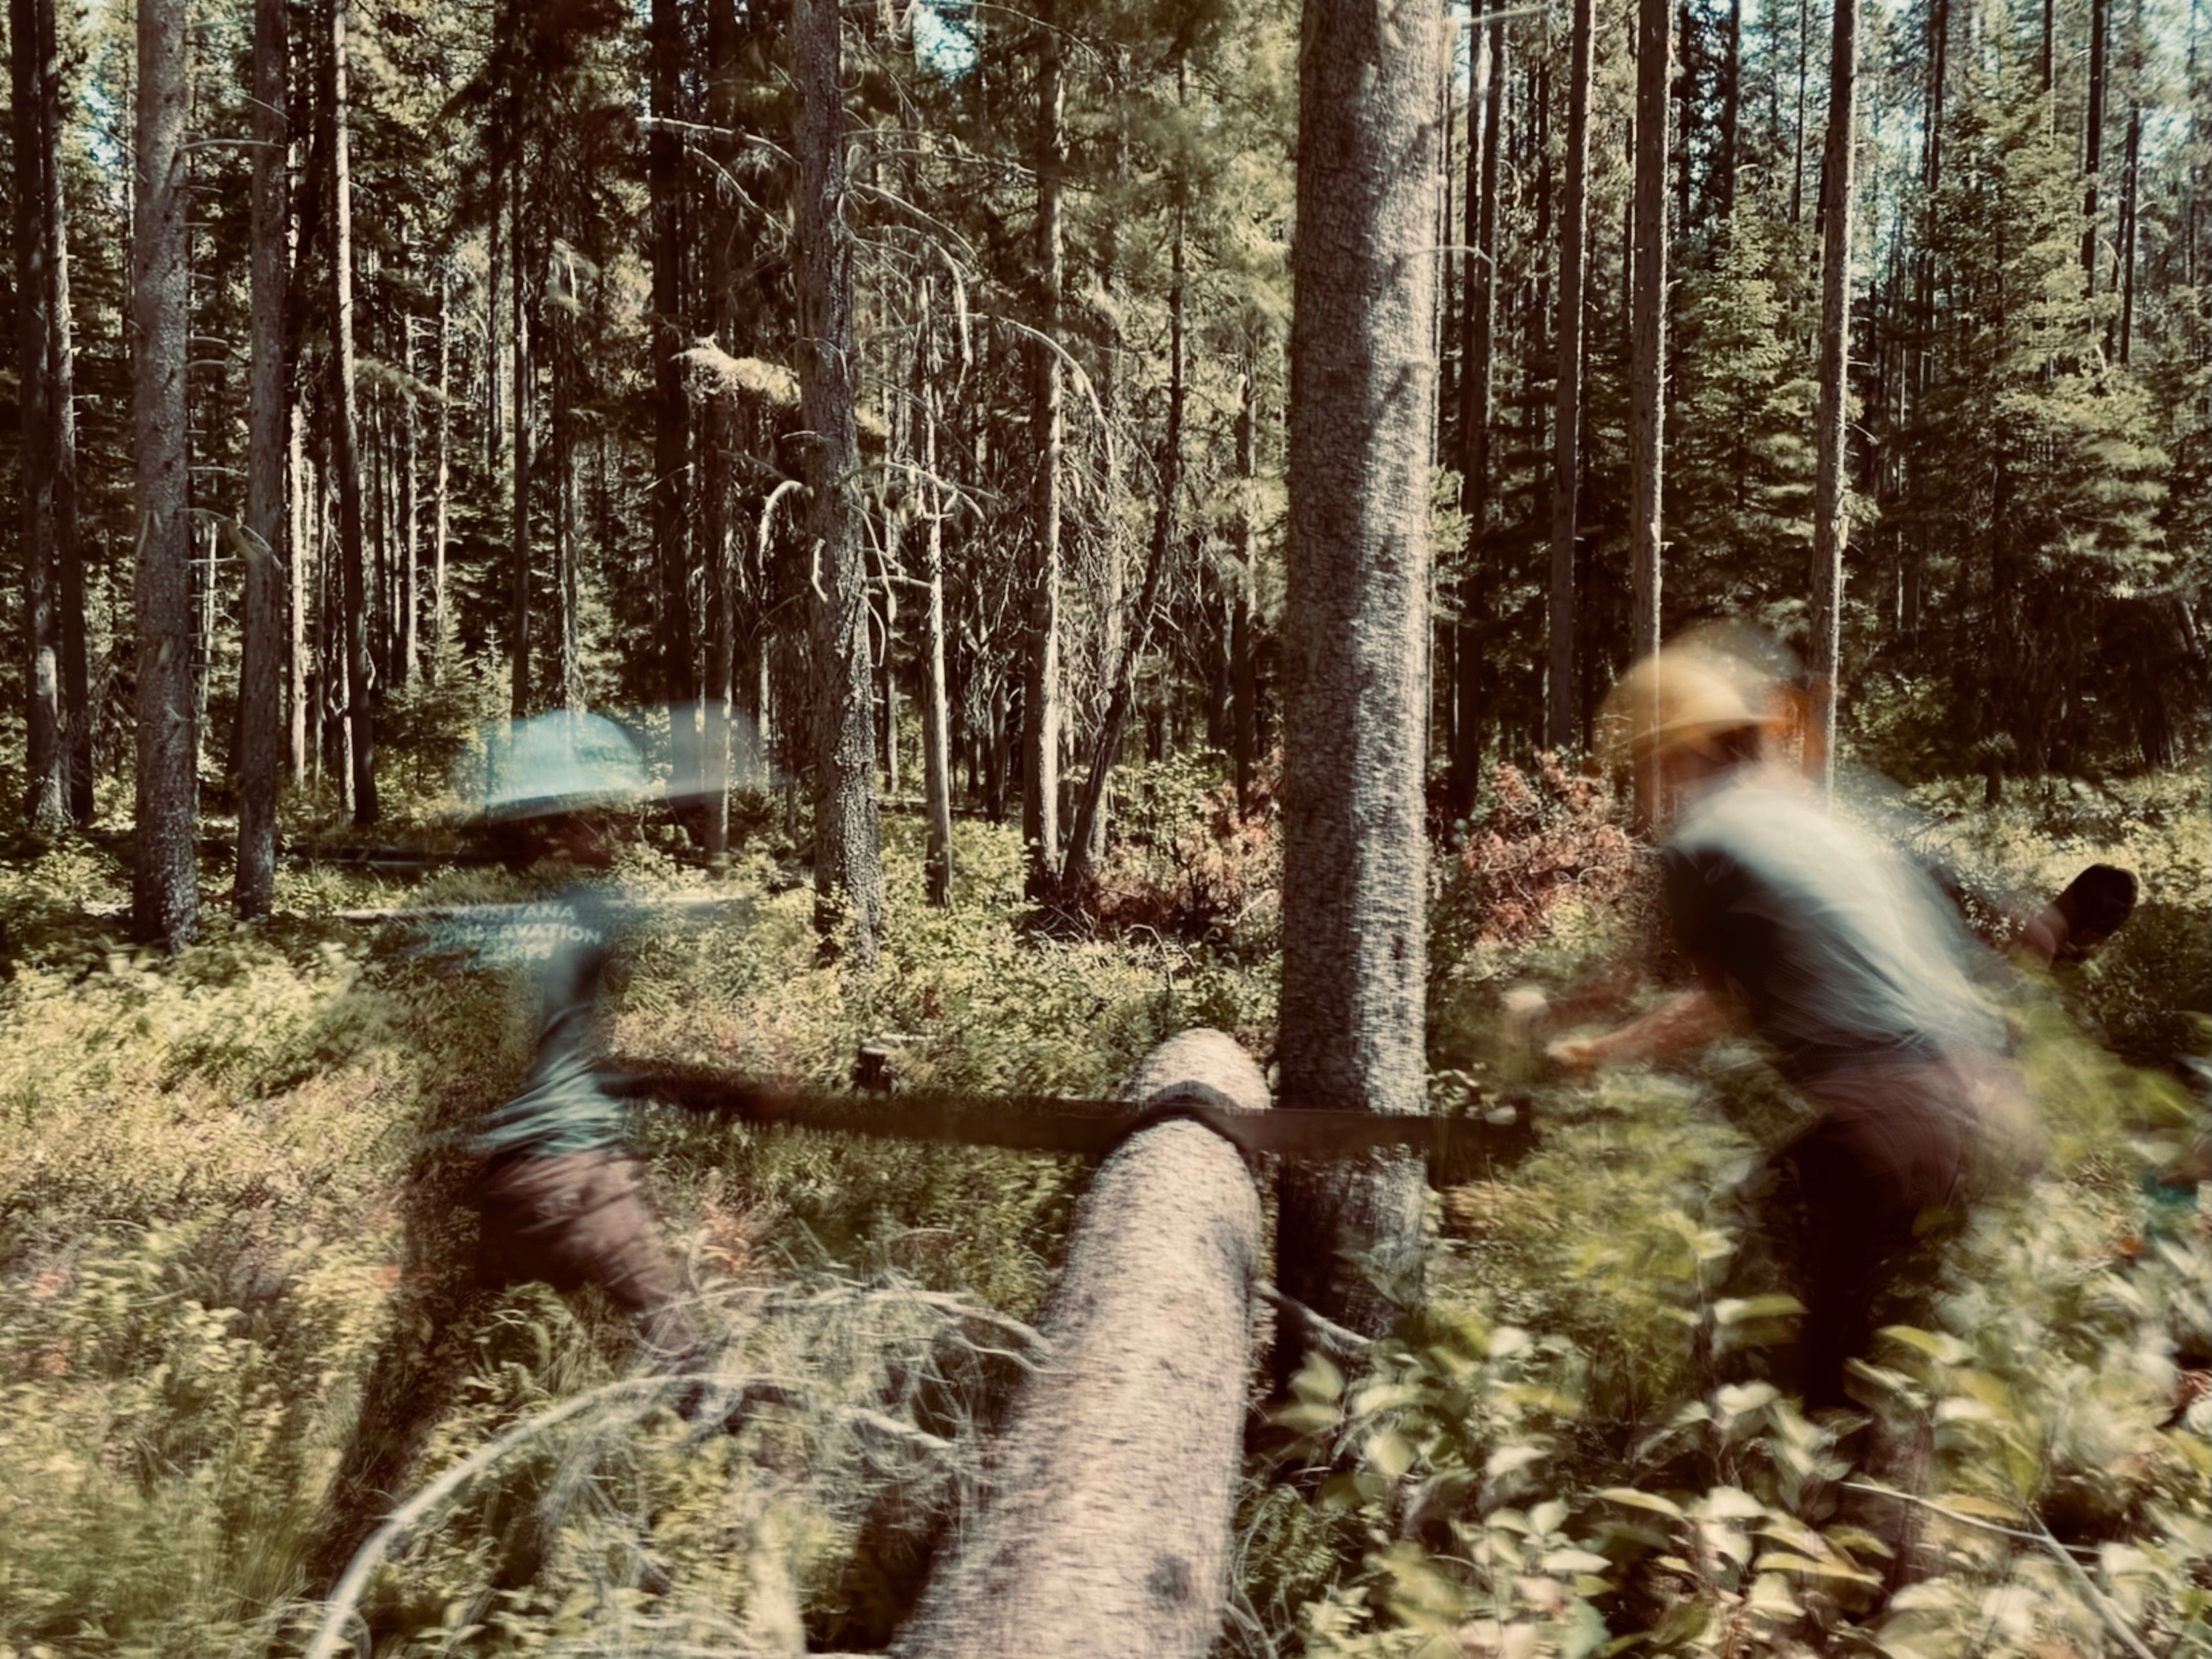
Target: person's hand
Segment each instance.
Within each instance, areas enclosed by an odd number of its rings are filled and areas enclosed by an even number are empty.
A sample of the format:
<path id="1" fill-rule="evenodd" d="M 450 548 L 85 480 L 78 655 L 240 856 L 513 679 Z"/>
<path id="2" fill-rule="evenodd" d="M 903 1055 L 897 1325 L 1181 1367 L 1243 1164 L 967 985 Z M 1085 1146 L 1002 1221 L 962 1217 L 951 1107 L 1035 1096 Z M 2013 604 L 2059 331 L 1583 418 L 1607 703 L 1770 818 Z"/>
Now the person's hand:
<path id="1" fill-rule="evenodd" d="M 1545 1051 L 1547 1056 L 1553 1064 L 1570 1073 L 1584 1073 L 1595 1070 L 1602 1053 L 1595 1039 L 1584 1037 L 1568 1037 L 1557 1040 L 1548 1045 Z"/>

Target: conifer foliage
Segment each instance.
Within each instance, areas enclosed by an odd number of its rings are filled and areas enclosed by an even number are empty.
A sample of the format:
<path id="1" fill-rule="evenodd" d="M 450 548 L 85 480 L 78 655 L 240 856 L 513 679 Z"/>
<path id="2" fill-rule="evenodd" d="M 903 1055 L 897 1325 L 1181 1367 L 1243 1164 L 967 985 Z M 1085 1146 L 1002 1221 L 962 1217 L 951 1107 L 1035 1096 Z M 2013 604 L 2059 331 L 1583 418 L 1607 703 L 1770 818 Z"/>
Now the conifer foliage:
<path id="1" fill-rule="evenodd" d="M 26 735 L 6 763 L 27 828 L 51 837 L 141 793 L 150 846 L 244 826 L 240 907 L 265 906 L 273 827 L 409 813 L 422 803 L 422 738 L 495 708 L 632 709 L 669 770 L 830 810 L 829 888 L 868 911 L 867 830 L 878 799 L 1021 817 L 1039 900 L 1076 902 L 1118 830 L 1102 765 L 1214 748 L 1247 776 L 1282 732 L 1296 16 L 1285 0 L 1088 0 L 1018 14 L 954 1 L 836 15 L 838 118 L 823 126 L 796 14 L 685 0 L 465 9 L 402 0 L 286 8 L 287 40 L 245 0 L 196 9 L 176 86 L 108 10 L 13 0 L 6 150 L 14 254 L 0 297 L 15 348 L 0 431 L 0 570 L 18 621 L 0 692 Z M 2202 7 L 1891 0 L 1866 12 L 1850 142 L 1829 143 L 1831 4 L 1683 5 L 1666 27 L 1609 0 L 1589 12 L 1585 97 L 1566 9 L 1456 10 L 1424 140 L 1437 152 L 1426 459 L 1439 477 L 1425 757 L 1463 817 L 1488 763 L 1589 742 L 1599 696 L 1640 639 L 1725 613 L 1811 644 L 1826 155 L 1851 156 L 1837 495 L 1840 731 L 1893 769 L 2015 771 L 2171 763 L 2200 732 L 2206 595 L 2208 86 Z M 153 89 L 181 102 L 172 177 L 128 179 L 170 152 L 118 128 Z M 160 938 L 190 931 L 180 863 L 141 925 Z M 853 404 L 851 443 L 814 425 L 833 360 Z M 714 808 L 686 826 L 720 858 L 732 820 Z M 1638 83 L 1635 54 L 1666 37 L 1672 69 Z"/>

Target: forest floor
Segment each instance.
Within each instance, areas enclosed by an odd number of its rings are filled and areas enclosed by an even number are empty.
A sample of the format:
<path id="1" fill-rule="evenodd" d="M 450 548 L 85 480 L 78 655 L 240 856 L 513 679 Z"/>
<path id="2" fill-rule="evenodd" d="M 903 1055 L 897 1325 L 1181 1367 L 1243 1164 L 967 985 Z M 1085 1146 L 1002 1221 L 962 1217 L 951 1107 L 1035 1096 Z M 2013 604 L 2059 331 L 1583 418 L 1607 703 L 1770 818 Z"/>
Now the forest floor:
<path id="1" fill-rule="evenodd" d="M 1474 859 L 1440 882 L 1431 1052 L 1440 1101 L 1474 1087 L 1531 1097 L 1539 1135 L 1524 1158 L 1439 1194 L 1425 1296 L 1351 1383 L 1316 1362 L 1251 1450 L 1225 1652 L 2096 1654 L 2122 1638 L 2158 1655 L 2212 1652 L 2211 1403 L 2185 1397 L 2207 1362 L 2212 1280 L 2204 1188 L 2161 1179 L 2203 1120 L 2181 1073 L 2206 1045 L 2212 813 L 2202 771 L 2104 787 L 2037 783 L 1992 812 L 1965 785 L 1917 791 L 1924 837 L 1989 877 L 2048 889 L 2095 856 L 2128 865 L 2145 884 L 2136 921 L 2088 967 L 2006 990 L 2053 1144 L 2043 1178 L 1984 1213 L 1948 1262 L 1930 1328 L 1893 1330 L 1862 1378 L 1870 1407 L 1922 1430 L 1935 1467 L 1927 1577 L 1872 1613 L 1881 1546 L 1835 1511 L 1848 1446 L 1760 1377 L 1791 1334 L 1790 1290 L 1747 1244 L 1743 1188 L 1799 1109 L 1740 1046 L 1686 1070 L 1569 1083 L 1538 1076 L 1497 1017 L 1509 984 L 1569 992 L 1636 948 L 1625 909 L 1554 878 L 1538 918 L 1487 927 L 1501 884 Z M 209 903 L 204 941 L 168 961 L 123 942 L 129 878 L 113 848 L 79 839 L 0 867 L 0 1658 L 296 1651 L 362 1509 L 415 1490 L 530 1416 L 635 1374 L 629 1335 L 607 1305 L 531 1285 L 483 1293 L 463 1272 L 473 1225 L 440 1139 L 514 1088 L 532 1035 L 512 986 L 425 946 L 422 927 L 337 913 L 500 902 L 522 890 L 506 872 L 454 867 L 420 878 L 288 865 L 273 920 L 240 927 Z M 386 1654 L 789 1652 L 880 1646 L 917 1588 L 936 1532 L 969 1495 L 1085 1174 L 1076 1161 L 757 1129 L 645 1109 L 634 1127 L 660 1214 L 726 1346 L 719 1377 L 774 1377 L 793 1400 L 703 1437 L 665 1402 L 623 1395 L 538 1438 L 428 1515 L 371 1584 L 348 1634 Z M 820 952 L 805 890 L 768 812 L 717 891 L 731 908 L 712 923 L 642 929 L 613 987 L 616 1050 L 842 1086 L 862 1039 L 888 1040 L 902 1081 L 988 1091 L 1110 1094 L 1152 1043 L 1195 1024 L 1270 1047 L 1277 942 L 1267 820 L 1238 821 L 1200 767 L 1141 775 L 1125 793 L 1136 842 L 1111 866 L 1091 928 L 1026 909 L 1015 834 L 963 820 L 955 907 L 922 902 L 918 818 L 886 818 L 890 908 L 881 963 L 865 981 Z M 649 836 L 629 849 L 620 878 L 637 895 L 696 892 L 704 881 Z M 390 1484 L 341 1510 L 364 1468 Z"/>

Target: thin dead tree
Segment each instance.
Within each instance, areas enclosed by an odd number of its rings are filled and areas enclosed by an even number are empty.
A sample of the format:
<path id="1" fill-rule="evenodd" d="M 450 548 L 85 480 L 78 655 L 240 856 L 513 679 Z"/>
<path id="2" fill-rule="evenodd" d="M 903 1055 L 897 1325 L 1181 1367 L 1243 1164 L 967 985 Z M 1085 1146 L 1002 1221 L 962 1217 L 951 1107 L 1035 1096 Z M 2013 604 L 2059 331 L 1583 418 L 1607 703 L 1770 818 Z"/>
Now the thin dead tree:
<path id="1" fill-rule="evenodd" d="M 1855 109 L 1855 88 L 1858 35 L 1857 0 L 1834 0 L 1829 109 L 1822 176 L 1823 253 L 1823 304 L 1819 360 L 1815 537 L 1812 601 L 1813 687 L 1810 740 L 1818 745 L 1818 775 L 1824 788 L 1832 787 L 1845 546 L 1849 532 L 1845 482 Z"/>
<path id="2" fill-rule="evenodd" d="M 331 353 L 331 462 L 338 493 L 340 526 L 338 550 L 343 588 L 346 721 L 350 746 L 351 808 L 356 824 L 372 824 L 378 817 L 369 609 L 366 584 L 362 487 L 358 455 L 346 34 L 349 0 L 330 0 L 331 264 L 334 333 Z"/>

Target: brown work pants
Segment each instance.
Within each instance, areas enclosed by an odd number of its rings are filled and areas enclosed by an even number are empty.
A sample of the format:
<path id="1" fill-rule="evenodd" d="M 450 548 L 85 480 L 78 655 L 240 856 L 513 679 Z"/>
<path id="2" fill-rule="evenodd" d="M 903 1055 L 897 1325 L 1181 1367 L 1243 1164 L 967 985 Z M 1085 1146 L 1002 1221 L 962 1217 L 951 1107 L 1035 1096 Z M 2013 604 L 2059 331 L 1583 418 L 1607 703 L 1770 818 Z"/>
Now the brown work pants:
<path id="1" fill-rule="evenodd" d="M 1879 1324 L 1926 1322 L 1942 1248 L 1960 1231 L 1976 1199 L 2033 1167 L 2037 1146 L 2023 1091 L 2012 1069 L 1987 1054 L 1893 1052 L 1867 1055 L 1804 1086 L 1819 1121 L 1776 1158 L 1777 1183 L 1767 1219 L 1786 1253 L 1794 1256 L 1805 1310 L 1800 1354 L 1806 1408 L 1851 1406 L 1844 1384 L 1850 1359 L 1866 1357 Z M 1877 1412 L 1856 1476 L 1910 1493 L 1923 1493 L 1932 1475 L 1933 1446 L 1925 1425 L 1909 1428 Z M 1855 1495 L 1843 1512 L 1887 1542 L 1893 1552 L 1885 1577 L 1891 1591 L 1926 1573 L 1917 1510 L 1902 1503 Z"/>
<path id="2" fill-rule="evenodd" d="M 1866 1355 L 1878 1319 L 1918 1317 L 1937 1249 L 1960 1230 L 1974 1200 L 2033 1162 L 2032 1135 L 2019 1083 L 2008 1067 L 1986 1054 L 1895 1052 L 1865 1055 L 1804 1085 L 1819 1121 L 1778 1157 L 1780 1230 L 1792 1239 L 1807 1310 L 1803 1330 L 1806 1404 L 1810 1407 L 1848 1405 L 1844 1385 L 1848 1360 Z"/>
<path id="3" fill-rule="evenodd" d="M 699 1333 L 681 1304 L 682 1281 L 642 1196 L 635 1162 L 616 1151 L 560 1153 L 507 1152 L 492 1159 L 477 1178 L 474 1197 L 482 1218 L 477 1273 L 487 1286 L 538 1279 L 564 1293 L 596 1285 L 630 1316 L 648 1348 L 663 1363 L 676 1361 L 696 1348 Z"/>

